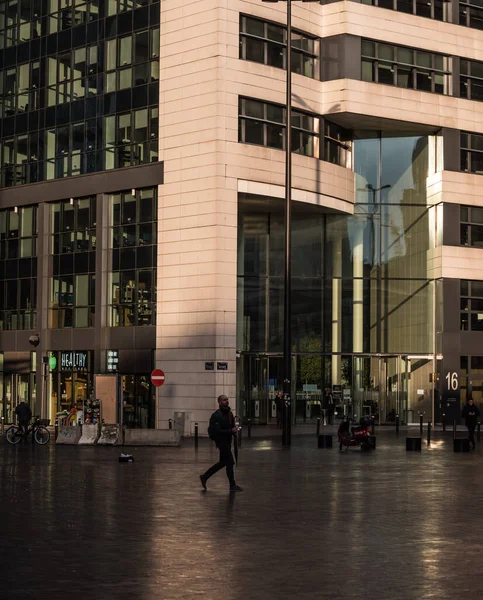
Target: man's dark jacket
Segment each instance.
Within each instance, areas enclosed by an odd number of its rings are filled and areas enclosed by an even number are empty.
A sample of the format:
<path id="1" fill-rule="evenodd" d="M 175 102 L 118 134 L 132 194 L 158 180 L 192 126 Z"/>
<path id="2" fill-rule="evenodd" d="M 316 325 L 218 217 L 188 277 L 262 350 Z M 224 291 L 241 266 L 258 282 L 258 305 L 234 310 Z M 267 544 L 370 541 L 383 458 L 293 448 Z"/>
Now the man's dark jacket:
<path id="1" fill-rule="evenodd" d="M 15 412 L 18 417 L 19 421 L 26 422 L 30 421 L 32 414 L 30 407 L 27 403 L 23 402 L 22 402 L 16 407 Z"/>
<path id="2" fill-rule="evenodd" d="M 216 445 L 219 446 L 224 444 L 231 445 L 232 437 L 233 437 L 232 428 L 235 427 L 234 417 L 230 409 L 226 414 L 220 408 L 211 415 L 208 431 L 210 438 L 215 441 Z"/>
<path id="3" fill-rule="evenodd" d="M 467 427 L 475 428 L 477 424 L 477 420 L 480 412 L 476 405 L 471 406 L 468 402 L 463 408 L 462 415 L 465 419 L 465 423 Z"/>

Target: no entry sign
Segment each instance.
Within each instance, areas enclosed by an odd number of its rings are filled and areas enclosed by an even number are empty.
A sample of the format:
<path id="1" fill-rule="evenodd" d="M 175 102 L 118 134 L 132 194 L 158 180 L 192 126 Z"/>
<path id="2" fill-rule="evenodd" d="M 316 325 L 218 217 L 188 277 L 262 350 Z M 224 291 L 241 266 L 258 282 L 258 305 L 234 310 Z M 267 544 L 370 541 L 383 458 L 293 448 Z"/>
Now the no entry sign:
<path id="1" fill-rule="evenodd" d="M 163 385 L 165 381 L 165 376 L 164 372 L 160 369 L 155 369 L 151 374 L 151 381 L 154 386 L 159 387 Z"/>

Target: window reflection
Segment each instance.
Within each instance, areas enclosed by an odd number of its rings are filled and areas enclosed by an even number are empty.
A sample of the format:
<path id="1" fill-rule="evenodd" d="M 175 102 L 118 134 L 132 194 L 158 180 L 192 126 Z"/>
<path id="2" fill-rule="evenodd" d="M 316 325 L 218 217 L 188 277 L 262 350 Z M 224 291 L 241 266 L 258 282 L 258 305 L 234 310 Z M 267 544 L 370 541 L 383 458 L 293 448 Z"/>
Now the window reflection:
<path id="1" fill-rule="evenodd" d="M 110 277 L 110 326 L 146 326 L 155 324 L 156 280 L 156 229 L 157 191 L 155 187 L 142 190 L 138 190 L 134 196 L 130 193 L 117 194 L 110 196 L 111 223 L 112 271 Z"/>

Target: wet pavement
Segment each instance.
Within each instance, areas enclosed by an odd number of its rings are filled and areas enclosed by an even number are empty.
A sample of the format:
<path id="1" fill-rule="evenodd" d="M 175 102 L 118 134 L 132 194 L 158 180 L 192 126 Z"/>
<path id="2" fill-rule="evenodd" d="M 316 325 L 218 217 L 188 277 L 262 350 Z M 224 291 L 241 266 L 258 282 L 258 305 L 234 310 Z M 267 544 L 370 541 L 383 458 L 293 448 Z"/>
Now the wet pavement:
<path id="1" fill-rule="evenodd" d="M 209 481 L 208 493 L 201 490 L 198 477 L 217 457 L 211 442 L 202 439 L 196 453 L 191 439 L 181 448 L 40 447 L 28 445 L 20 447 L 0 446 L 0 507 L 1 523 L 0 560 L 3 589 L 10 600 L 93 600 L 266 599 L 389 600 L 483 598 L 483 567 L 479 553 L 483 536 L 483 453 L 454 454 L 450 436 L 438 439 L 420 453 L 405 452 L 405 432 L 397 439 L 393 431 L 380 431 L 376 452 L 362 453 L 358 450 L 340 453 L 338 448 L 317 450 L 315 435 L 294 437 L 291 450 L 282 450 L 278 438 L 243 440 L 236 480 L 246 491 L 229 495 L 226 476 L 221 472 Z M 118 457 L 121 451 L 134 453 L 134 464 L 119 464 Z"/>

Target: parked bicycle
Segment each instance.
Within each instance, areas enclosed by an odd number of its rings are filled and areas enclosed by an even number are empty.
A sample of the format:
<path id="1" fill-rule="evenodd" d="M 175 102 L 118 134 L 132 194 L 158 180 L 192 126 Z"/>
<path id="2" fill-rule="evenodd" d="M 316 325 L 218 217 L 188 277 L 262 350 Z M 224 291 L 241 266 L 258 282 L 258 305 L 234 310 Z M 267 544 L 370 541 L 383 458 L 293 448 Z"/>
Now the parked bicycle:
<path id="1" fill-rule="evenodd" d="M 9 443 L 14 445 L 19 443 L 24 439 L 26 440 L 31 433 L 36 443 L 40 445 L 44 445 L 48 443 L 50 439 L 50 434 L 44 423 L 45 422 L 38 417 L 36 417 L 34 423 L 29 426 L 27 432 L 25 432 L 17 425 L 13 425 L 8 428 L 6 432 L 6 438 Z"/>

